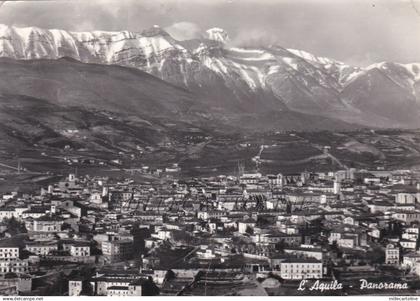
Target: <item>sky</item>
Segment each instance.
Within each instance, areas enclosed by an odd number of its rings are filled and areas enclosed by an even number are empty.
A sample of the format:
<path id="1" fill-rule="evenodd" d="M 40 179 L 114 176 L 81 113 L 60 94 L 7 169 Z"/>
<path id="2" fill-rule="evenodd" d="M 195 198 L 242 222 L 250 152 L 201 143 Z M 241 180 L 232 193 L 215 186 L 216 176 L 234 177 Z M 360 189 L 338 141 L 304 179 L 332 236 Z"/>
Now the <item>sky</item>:
<path id="1" fill-rule="evenodd" d="M 278 44 L 284 47 L 304 50 L 319 56 L 325 56 L 351 64 L 362 66 L 383 61 L 392 61 L 404 63 L 420 62 L 420 0 L 229 0 L 67 0 L 51 1 L 5 1 L 0 9 L 0 23 L 17 26 L 36 26 L 44 28 L 55 28 L 76 31 L 105 30 L 112 31 L 126 30 L 139 32 L 154 25 L 159 25 L 164 28 L 177 39 L 185 39 L 199 37 L 207 28 L 218 27 L 225 29 L 236 46 L 255 47 L 266 44 Z"/>

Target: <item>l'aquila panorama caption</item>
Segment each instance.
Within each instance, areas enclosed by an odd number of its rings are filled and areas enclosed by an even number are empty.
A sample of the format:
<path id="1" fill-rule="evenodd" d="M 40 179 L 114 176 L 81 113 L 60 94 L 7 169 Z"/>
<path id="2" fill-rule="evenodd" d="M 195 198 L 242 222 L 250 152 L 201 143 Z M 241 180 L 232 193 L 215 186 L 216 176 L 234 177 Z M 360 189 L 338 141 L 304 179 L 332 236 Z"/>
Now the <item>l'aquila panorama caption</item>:
<path id="1" fill-rule="evenodd" d="M 317 280 L 315 282 L 311 282 L 305 279 L 300 282 L 298 289 L 298 291 L 303 291 L 307 290 L 312 291 L 321 291 L 319 292 L 341 290 L 344 288 L 343 283 L 339 282 L 336 280 L 328 282 Z M 385 282 L 370 282 L 365 279 L 359 279 L 359 289 L 362 290 L 404 290 L 408 289 L 407 283 Z"/>

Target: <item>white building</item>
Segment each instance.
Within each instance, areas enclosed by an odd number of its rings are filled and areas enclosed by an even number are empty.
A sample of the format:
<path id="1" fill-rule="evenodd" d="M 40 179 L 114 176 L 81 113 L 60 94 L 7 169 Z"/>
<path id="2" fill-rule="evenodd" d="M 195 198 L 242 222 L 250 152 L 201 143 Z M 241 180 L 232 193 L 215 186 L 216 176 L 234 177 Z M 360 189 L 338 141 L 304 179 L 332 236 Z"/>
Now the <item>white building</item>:
<path id="1" fill-rule="evenodd" d="M 398 247 L 396 247 L 392 244 L 388 244 L 385 251 L 385 263 L 391 265 L 398 265 L 400 260 L 400 251 Z"/>
<path id="2" fill-rule="evenodd" d="M 238 223 L 238 232 L 242 234 L 243 234 L 247 233 L 247 229 L 254 229 L 254 228 L 256 224 L 255 220 L 251 219 L 247 219 L 247 220 L 239 222 Z"/>
<path id="3" fill-rule="evenodd" d="M 403 257 L 403 261 L 402 266 L 406 268 L 409 268 L 411 273 L 412 272 L 415 273 L 416 271 L 417 263 L 420 262 L 420 254 L 418 253 L 413 252 L 411 253 L 405 254 Z"/>
<path id="4" fill-rule="evenodd" d="M 420 211 L 416 210 L 395 210 L 392 214 L 391 216 L 394 218 L 407 224 L 411 224 L 409 223 L 420 221 Z"/>
<path id="5" fill-rule="evenodd" d="M 405 193 L 397 193 L 395 197 L 395 202 L 398 204 L 415 204 L 416 202 L 416 196 L 415 194 Z"/>
<path id="6" fill-rule="evenodd" d="M 80 280 L 70 280 L 68 284 L 68 288 L 69 296 L 80 296 L 80 294 L 82 291 L 82 281 Z"/>
<path id="7" fill-rule="evenodd" d="M 34 254 L 42 256 L 48 255 L 53 251 L 59 250 L 58 249 L 58 243 L 55 241 L 36 241 L 32 242 L 28 242 L 26 245 L 26 250 Z"/>
<path id="8" fill-rule="evenodd" d="M 70 246 L 70 255 L 73 256 L 90 256 L 90 247 L 89 245 L 81 244 L 77 244 L 77 243 L 75 244 Z"/>
<path id="9" fill-rule="evenodd" d="M 323 265 L 321 261 L 314 259 L 289 259 L 280 263 L 280 276 L 284 279 L 309 279 L 307 278 L 315 279 L 319 279 L 323 277 Z"/>
<path id="10" fill-rule="evenodd" d="M 133 241 L 129 239 L 121 239 L 123 240 L 104 241 L 101 245 L 102 251 L 104 256 L 106 256 L 113 261 L 117 261 L 127 259 L 131 257 L 132 256 L 133 248 Z"/>
<path id="11" fill-rule="evenodd" d="M 12 272 L 13 273 L 28 273 L 29 269 L 29 265 L 27 260 L 22 260 L 18 258 L 14 258 L 12 259 L 6 259 L 0 260 L 0 273 L 3 274 Z"/>
<path id="12" fill-rule="evenodd" d="M 0 259 L 4 259 L 17 258 L 19 257 L 19 249 L 18 247 L 14 247 L 10 246 L 11 247 L 6 246 L 4 247 L 0 247 Z"/>

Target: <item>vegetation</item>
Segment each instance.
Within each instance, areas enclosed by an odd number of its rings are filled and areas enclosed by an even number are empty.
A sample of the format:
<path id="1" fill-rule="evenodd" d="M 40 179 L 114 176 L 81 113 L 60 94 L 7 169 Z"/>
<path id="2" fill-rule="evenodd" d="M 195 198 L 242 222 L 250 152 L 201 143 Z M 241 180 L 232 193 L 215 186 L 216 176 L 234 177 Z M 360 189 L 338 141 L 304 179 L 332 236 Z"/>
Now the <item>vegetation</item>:
<path id="1" fill-rule="evenodd" d="M 12 236 L 23 233 L 27 233 L 27 230 L 24 223 L 17 220 L 12 216 L 10 219 L 4 218 L 3 223 L 5 223 L 7 228 L 7 232 Z"/>

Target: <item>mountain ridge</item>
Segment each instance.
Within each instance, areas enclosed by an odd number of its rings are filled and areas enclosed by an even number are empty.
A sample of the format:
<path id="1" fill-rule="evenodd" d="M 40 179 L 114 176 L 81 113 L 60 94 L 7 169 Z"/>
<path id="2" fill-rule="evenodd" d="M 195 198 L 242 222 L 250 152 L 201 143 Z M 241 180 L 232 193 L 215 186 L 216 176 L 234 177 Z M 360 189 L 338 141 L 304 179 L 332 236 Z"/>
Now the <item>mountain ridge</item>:
<path id="1" fill-rule="evenodd" d="M 302 50 L 289 49 L 274 45 L 257 48 L 244 48 L 233 45 L 227 33 L 222 28 L 214 28 L 207 31 L 202 39 L 177 41 L 159 26 L 155 26 L 140 33 L 126 31 L 116 32 L 103 31 L 83 32 L 70 32 L 56 29 L 46 30 L 34 27 L 20 28 L 0 25 L 0 57 L 26 60 L 31 59 L 57 59 L 63 57 L 70 57 L 85 63 L 110 64 L 136 68 L 153 75 L 177 86 L 185 88 L 204 99 L 217 109 L 223 111 L 227 107 L 247 113 L 289 110 L 309 114 L 322 116 L 373 127 L 420 127 L 420 64 L 402 64 L 386 62 L 371 65 L 365 68 L 351 66 L 329 58 L 319 57 Z"/>

